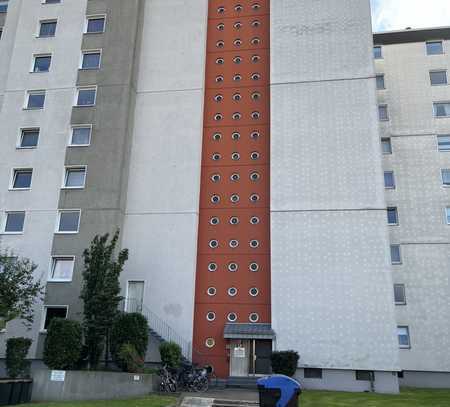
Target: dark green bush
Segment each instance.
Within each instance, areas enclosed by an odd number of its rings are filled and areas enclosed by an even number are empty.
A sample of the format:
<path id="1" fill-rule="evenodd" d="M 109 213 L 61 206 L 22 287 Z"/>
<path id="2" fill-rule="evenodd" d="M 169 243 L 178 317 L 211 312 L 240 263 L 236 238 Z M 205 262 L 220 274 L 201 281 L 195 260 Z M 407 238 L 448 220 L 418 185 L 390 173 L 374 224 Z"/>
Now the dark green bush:
<path id="1" fill-rule="evenodd" d="M 144 358 L 139 355 L 135 348 L 132 344 L 127 343 L 122 345 L 117 355 L 117 359 L 120 365 L 124 371 L 131 373 L 144 373 Z"/>
<path id="2" fill-rule="evenodd" d="M 29 371 L 31 362 L 26 359 L 29 349 L 32 343 L 32 339 L 20 337 L 18 338 L 11 338 L 7 340 L 6 353 L 6 367 L 9 377 L 14 378 L 21 378 L 29 376 Z"/>
<path id="3" fill-rule="evenodd" d="M 82 328 L 80 322 L 57 318 L 53 318 L 49 325 L 45 342 L 43 359 L 45 364 L 51 369 L 60 370 L 71 370 L 76 368 L 77 364 L 80 359 L 82 347 Z"/>
<path id="4" fill-rule="evenodd" d="M 159 348 L 161 359 L 162 365 L 166 365 L 170 368 L 177 368 L 180 366 L 182 357 L 181 347 L 177 343 L 171 342 L 162 342 Z"/>
<path id="5" fill-rule="evenodd" d="M 272 369 L 273 373 L 287 375 L 285 376 L 293 377 L 295 374 L 297 369 L 299 358 L 299 354 L 295 351 L 279 351 L 277 352 L 272 352 L 271 359 Z"/>
<path id="6" fill-rule="evenodd" d="M 110 349 L 112 357 L 117 366 L 126 371 L 127 367 L 122 362 L 123 359 L 118 356 L 121 351 L 124 344 L 132 345 L 135 351 L 140 358 L 144 360 L 147 349 L 149 337 L 149 327 L 146 319 L 142 314 L 136 313 L 122 313 L 114 321 L 110 337 Z"/>

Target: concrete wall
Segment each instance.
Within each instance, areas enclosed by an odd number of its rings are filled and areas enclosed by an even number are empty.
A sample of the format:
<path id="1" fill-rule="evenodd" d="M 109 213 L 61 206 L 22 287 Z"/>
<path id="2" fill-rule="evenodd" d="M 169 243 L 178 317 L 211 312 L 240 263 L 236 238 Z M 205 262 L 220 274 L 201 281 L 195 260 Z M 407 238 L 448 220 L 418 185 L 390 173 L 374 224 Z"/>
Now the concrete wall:
<path id="1" fill-rule="evenodd" d="M 122 399 L 145 396 L 157 389 L 157 377 L 150 375 L 106 372 L 94 372 L 66 371 L 65 382 L 56 382 L 50 380 L 51 374 L 51 370 L 39 370 L 34 373 L 33 378 L 33 387 L 32 402 L 53 401 L 105 400 Z"/>
<path id="2" fill-rule="evenodd" d="M 438 388 L 446 389 L 450 388 L 450 373 L 436 372 L 424 372 L 404 371 L 404 377 L 399 379 L 399 382 L 402 387 L 435 388 L 440 389 Z"/>
<path id="3" fill-rule="evenodd" d="M 300 364 L 324 368 L 393 371 L 399 366 L 389 253 L 376 106 L 369 1 L 347 0 L 338 2 L 330 0 L 272 2 L 271 20 L 272 30 L 272 157 L 271 161 L 272 281 L 273 326 L 277 334 L 277 349 L 296 349 L 301 355 Z M 396 377 L 387 372 L 390 392 L 397 386 Z M 340 389 L 345 388 L 347 379 L 342 377 Z"/>
<path id="4" fill-rule="evenodd" d="M 145 281 L 144 304 L 183 336 L 187 340 L 191 340 L 192 336 L 199 200 L 205 62 L 207 17 L 208 1 L 202 0 L 146 1 L 143 12 L 144 26 L 140 51 L 140 63 L 136 88 L 137 94 L 126 211 L 123 240 L 123 246 L 130 249 L 130 258 L 122 278 L 124 289 L 129 280 Z"/>
<path id="5" fill-rule="evenodd" d="M 383 155 L 383 163 L 385 171 L 394 171 L 397 187 L 393 190 L 386 190 L 387 205 L 398 207 L 400 225 L 390 228 L 390 237 L 392 244 L 401 244 L 402 264 L 393 266 L 395 283 L 405 284 L 407 305 L 396 307 L 397 324 L 409 326 L 411 339 L 411 349 L 402 349 L 400 353 L 401 369 L 420 372 L 405 372 L 405 378 L 400 383 L 407 385 L 426 385 L 434 382 L 450 386 L 447 376 L 436 372 L 450 372 L 450 353 L 448 299 L 450 295 L 449 273 L 450 259 L 449 255 L 450 227 L 446 224 L 445 209 L 450 203 L 450 190 L 442 186 L 441 169 L 450 168 L 450 154 L 437 151 L 437 134 L 450 134 L 450 119 L 437 119 L 433 117 L 433 102 L 450 100 L 450 86 L 431 86 L 429 72 L 438 69 L 450 69 L 450 41 L 444 41 L 445 55 L 427 56 L 425 42 L 382 46 L 383 58 L 375 61 L 377 73 L 384 74 L 386 90 L 378 90 L 378 102 L 388 105 L 390 120 L 381 124 L 381 135 L 392 139 L 393 155 Z M 426 378 L 427 370 L 431 375 Z"/>

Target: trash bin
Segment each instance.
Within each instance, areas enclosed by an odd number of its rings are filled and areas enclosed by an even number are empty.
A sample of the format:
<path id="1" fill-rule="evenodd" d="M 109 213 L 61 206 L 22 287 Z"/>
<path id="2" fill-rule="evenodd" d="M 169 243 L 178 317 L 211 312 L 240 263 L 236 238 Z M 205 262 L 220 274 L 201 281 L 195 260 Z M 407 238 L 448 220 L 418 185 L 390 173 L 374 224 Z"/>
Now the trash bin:
<path id="1" fill-rule="evenodd" d="M 273 376 L 262 378 L 257 381 L 260 400 L 260 407 L 297 407 L 299 396 L 301 393 L 301 386 L 297 381 L 287 376 L 281 375 L 273 375 Z"/>

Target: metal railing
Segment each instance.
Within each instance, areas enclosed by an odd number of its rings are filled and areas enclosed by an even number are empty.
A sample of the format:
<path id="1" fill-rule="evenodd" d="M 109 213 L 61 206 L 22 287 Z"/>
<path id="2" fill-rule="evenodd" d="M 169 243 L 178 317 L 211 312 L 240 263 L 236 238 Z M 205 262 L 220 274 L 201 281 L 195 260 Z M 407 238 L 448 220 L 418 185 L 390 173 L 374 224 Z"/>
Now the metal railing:
<path id="1" fill-rule="evenodd" d="M 187 360 L 192 361 L 192 344 L 170 326 L 161 318 L 149 309 L 140 300 L 129 298 L 122 301 L 122 311 L 129 313 L 139 313 L 146 317 L 149 327 L 161 337 L 164 341 L 177 343 L 180 346 L 182 354 Z"/>

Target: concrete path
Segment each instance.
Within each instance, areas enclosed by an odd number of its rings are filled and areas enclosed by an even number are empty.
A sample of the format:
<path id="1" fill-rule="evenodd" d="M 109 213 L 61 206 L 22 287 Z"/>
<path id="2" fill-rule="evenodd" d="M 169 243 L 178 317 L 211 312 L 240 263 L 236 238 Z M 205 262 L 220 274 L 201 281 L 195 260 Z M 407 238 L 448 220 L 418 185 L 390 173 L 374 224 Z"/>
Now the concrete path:
<path id="1" fill-rule="evenodd" d="M 224 389 L 222 390 L 212 390 L 206 393 L 183 393 L 180 398 L 179 406 L 183 407 L 255 407 L 259 406 L 259 397 L 258 392 L 249 390 L 233 389 Z"/>

